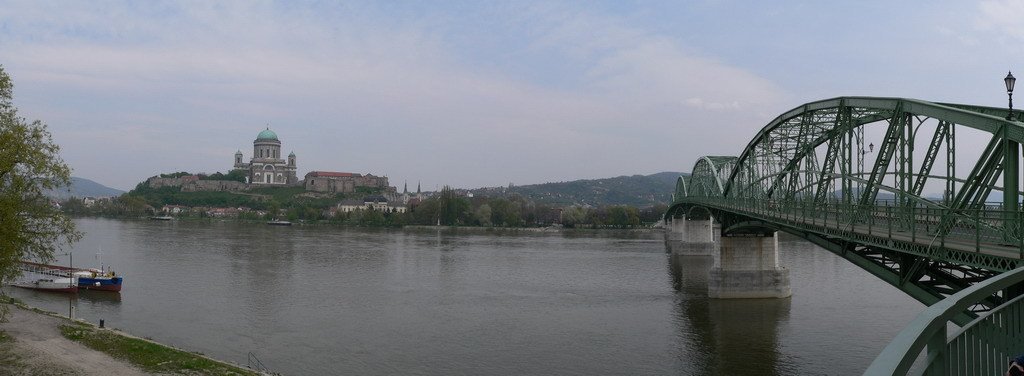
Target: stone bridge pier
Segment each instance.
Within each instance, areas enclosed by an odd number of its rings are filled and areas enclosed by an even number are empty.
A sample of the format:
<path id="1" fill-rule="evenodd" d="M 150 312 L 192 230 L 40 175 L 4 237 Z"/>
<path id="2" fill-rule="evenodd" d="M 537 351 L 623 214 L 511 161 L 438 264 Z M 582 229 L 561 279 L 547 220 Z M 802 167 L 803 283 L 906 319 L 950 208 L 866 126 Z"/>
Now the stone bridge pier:
<path id="1" fill-rule="evenodd" d="M 772 231 L 754 233 L 734 234 L 721 236 L 720 249 L 714 253 L 714 264 L 709 272 L 708 287 L 709 298 L 727 299 L 746 298 L 782 298 L 791 296 L 789 270 L 779 266 L 778 248 L 779 244 L 777 233 Z"/>
<path id="2" fill-rule="evenodd" d="M 714 219 L 698 219 L 672 218 L 666 225 L 666 240 L 673 255 L 686 256 L 713 256 L 718 250 L 718 240 L 720 232 L 720 224 L 715 223 Z"/>

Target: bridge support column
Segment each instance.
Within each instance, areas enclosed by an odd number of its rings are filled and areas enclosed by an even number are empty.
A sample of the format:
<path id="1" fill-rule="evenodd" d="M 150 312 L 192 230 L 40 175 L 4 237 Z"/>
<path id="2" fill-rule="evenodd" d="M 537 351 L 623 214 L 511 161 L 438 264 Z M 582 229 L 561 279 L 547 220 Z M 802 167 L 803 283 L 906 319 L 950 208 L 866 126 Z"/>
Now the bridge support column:
<path id="1" fill-rule="evenodd" d="M 782 298 L 791 296 L 789 270 L 779 266 L 778 251 L 778 239 L 775 232 L 761 234 L 746 234 L 721 237 L 721 246 L 715 257 L 714 267 L 709 271 L 708 294 L 710 298 L 726 299 L 747 298 Z"/>
<path id="2" fill-rule="evenodd" d="M 681 242 L 685 234 L 685 218 L 672 218 L 667 220 L 665 226 L 666 234 L 666 240 L 669 244 Z"/>
<path id="3" fill-rule="evenodd" d="M 673 255 L 686 256 L 713 256 L 719 247 L 716 241 L 715 230 L 720 227 L 715 223 L 713 219 L 689 220 L 683 219 L 675 219 L 669 237 L 669 247 Z M 674 231 L 679 235 L 675 235 L 678 240 L 672 240 Z"/>

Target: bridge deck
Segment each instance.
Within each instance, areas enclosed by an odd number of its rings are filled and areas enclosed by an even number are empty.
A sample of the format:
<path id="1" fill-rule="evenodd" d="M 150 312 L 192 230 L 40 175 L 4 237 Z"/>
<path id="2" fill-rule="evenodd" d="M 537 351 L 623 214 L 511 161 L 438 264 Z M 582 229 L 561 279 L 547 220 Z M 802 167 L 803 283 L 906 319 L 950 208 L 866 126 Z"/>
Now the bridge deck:
<path id="1" fill-rule="evenodd" d="M 1010 236 L 990 223 L 979 222 L 971 224 L 954 226 L 946 232 L 939 231 L 942 215 L 934 210 L 926 210 L 901 218 L 892 207 L 880 206 L 870 209 L 862 219 L 854 221 L 849 209 L 830 205 L 819 205 L 812 209 L 798 208 L 787 210 L 778 210 L 776 206 L 762 202 L 757 204 L 743 205 L 716 200 L 701 200 L 700 205 L 739 214 L 764 223 L 766 227 L 775 227 L 792 232 L 809 232 L 828 237 L 853 239 L 860 243 L 886 248 L 938 259 L 952 258 L 962 260 L 970 254 L 1014 261 L 995 268 L 1000 269 L 1010 269 L 1017 264 L 1017 260 L 1024 260 L 1024 249 L 1021 245 L 1022 238 Z M 991 261 L 980 260 L 976 266 L 990 268 L 994 266 Z"/>

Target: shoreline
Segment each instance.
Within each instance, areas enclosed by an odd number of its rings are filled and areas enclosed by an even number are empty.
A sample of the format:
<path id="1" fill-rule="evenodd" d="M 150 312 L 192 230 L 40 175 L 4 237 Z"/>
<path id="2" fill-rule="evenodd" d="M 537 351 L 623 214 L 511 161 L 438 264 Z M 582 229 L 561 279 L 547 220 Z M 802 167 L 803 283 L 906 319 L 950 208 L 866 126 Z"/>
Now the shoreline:
<path id="1" fill-rule="evenodd" d="M 195 374 L 204 375 L 267 375 L 244 366 L 164 344 L 111 327 L 101 328 L 90 322 L 73 318 L 30 306 L 14 298 L 3 295 L 0 299 L 0 307 L 8 310 L 5 322 L 0 322 L 0 359 L 4 360 L 0 373 L 24 374 L 119 375 Z"/>
<path id="2" fill-rule="evenodd" d="M 635 233 L 649 233 L 662 232 L 661 228 L 648 227 L 634 228 L 576 228 L 554 227 L 491 227 L 469 226 L 447 226 L 425 225 L 407 225 L 400 228 L 403 230 L 411 230 L 415 231 L 420 230 L 447 231 L 490 232 L 520 232 L 543 233 L 569 233 L 612 232 Z"/>
<path id="3" fill-rule="evenodd" d="M 452 225 L 454 226 L 422 225 L 383 226 L 366 226 L 350 225 L 324 220 L 312 222 L 305 222 L 301 220 L 291 222 L 293 226 L 310 226 L 348 228 L 373 229 L 420 230 L 444 230 L 448 231 L 461 230 L 483 232 L 529 232 L 542 233 L 565 232 L 624 232 L 647 233 L 664 231 L 664 228 L 655 226 L 618 228 L 612 227 L 575 227 L 571 228 L 551 226 L 541 227 L 495 227 Z M 267 220 L 259 219 L 260 220 L 231 218 L 197 217 L 174 217 L 169 221 L 159 221 L 164 222 L 182 221 L 187 222 L 230 222 L 266 225 Z M 99 216 L 71 216 L 70 219 L 100 219 L 130 221 L 150 221 L 150 217 L 121 217 Z"/>

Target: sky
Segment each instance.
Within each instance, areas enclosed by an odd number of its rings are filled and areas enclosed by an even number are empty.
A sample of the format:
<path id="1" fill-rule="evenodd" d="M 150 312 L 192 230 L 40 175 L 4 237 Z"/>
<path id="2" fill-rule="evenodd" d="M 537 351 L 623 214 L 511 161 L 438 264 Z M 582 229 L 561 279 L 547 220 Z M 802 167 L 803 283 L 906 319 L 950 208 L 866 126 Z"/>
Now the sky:
<path id="1" fill-rule="evenodd" d="M 776 116 L 810 101 L 850 95 L 915 98 L 932 101 L 1005 106 L 1004 72 L 1024 69 L 1024 1 L 831 2 L 815 1 L 397 1 L 338 2 L 188 1 L 0 1 L 0 64 L 15 82 L 14 101 L 22 117 L 45 122 L 75 175 L 125 190 L 158 173 L 182 171 L 211 173 L 230 170 L 236 150 L 251 158 L 254 137 L 267 126 L 279 135 L 283 154 L 295 152 L 300 176 L 314 169 L 386 175 L 394 186 L 421 184 L 426 191 L 444 185 L 471 188 L 689 170 L 701 155 L 739 155 L 751 138 Z"/>

